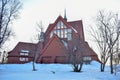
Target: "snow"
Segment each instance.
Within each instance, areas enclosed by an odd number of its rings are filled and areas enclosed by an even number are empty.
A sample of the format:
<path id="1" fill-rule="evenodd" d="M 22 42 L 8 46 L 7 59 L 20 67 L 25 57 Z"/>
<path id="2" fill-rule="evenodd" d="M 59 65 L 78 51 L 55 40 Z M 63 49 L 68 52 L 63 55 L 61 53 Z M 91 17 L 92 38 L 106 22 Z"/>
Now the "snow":
<path id="1" fill-rule="evenodd" d="M 74 29 L 71 25 L 71 28 L 75 31 L 73 32 L 78 33 L 76 29 Z"/>
<path id="2" fill-rule="evenodd" d="M 94 61 L 89 65 L 85 65 L 84 63 L 82 70 L 82 72 L 73 72 L 72 70 L 72 66 L 69 64 L 36 64 L 37 71 L 32 71 L 32 63 L 22 64 L 1 64 L 0 67 L 0 80 L 120 80 L 120 72 L 116 72 L 118 73 L 116 75 L 112 74 L 110 74 L 109 68 L 107 65 L 105 72 L 100 72 L 100 64 L 98 62 Z"/>
<path id="3" fill-rule="evenodd" d="M 21 50 L 22 53 L 29 53 L 29 51 L 27 50 Z"/>
<path id="4" fill-rule="evenodd" d="M 68 48 L 68 46 L 67 41 L 66 43 L 63 39 L 62 41 L 63 43 L 66 48 Z"/>

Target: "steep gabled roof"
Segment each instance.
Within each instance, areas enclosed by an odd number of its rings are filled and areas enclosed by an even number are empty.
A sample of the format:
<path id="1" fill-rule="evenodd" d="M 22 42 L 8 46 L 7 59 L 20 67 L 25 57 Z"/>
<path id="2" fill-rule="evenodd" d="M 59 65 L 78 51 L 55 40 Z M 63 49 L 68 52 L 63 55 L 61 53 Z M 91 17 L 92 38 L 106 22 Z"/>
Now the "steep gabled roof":
<path id="1" fill-rule="evenodd" d="M 49 24 L 49 25 L 45 33 L 46 35 L 49 34 L 50 30 L 51 31 L 54 24 Z"/>
<path id="2" fill-rule="evenodd" d="M 72 28 L 76 30 L 78 33 L 81 38 L 82 36 L 83 41 L 84 40 L 84 36 L 83 25 L 82 20 L 78 20 L 76 21 L 71 21 L 67 23 L 71 26 L 72 26 Z"/>
<path id="3" fill-rule="evenodd" d="M 97 55 L 89 46 L 87 42 L 82 42 L 81 44 L 84 55 L 85 56 L 97 56 Z"/>
<path id="4" fill-rule="evenodd" d="M 19 49 L 35 49 L 37 44 L 33 43 L 23 42 L 19 42 L 16 47 L 19 47 Z"/>
<path id="5" fill-rule="evenodd" d="M 41 55 L 44 54 L 44 53 L 50 45 L 53 41 L 54 43 L 54 40 L 58 40 L 56 41 L 64 47 L 64 49 L 68 49 L 66 47 L 56 34 L 55 33 L 52 37 L 51 39 L 50 37 L 50 39 L 46 45 L 45 46 L 41 54 Z"/>
<path id="6" fill-rule="evenodd" d="M 82 20 L 72 21 L 68 22 L 65 20 L 64 19 L 62 16 L 58 16 L 58 17 L 55 21 L 54 23 L 50 24 L 49 25 L 47 29 L 45 34 L 48 35 L 50 34 L 51 30 L 53 30 L 53 29 L 56 25 L 58 22 L 58 21 L 62 21 L 64 24 L 64 26 L 65 24 L 67 28 L 68 27 L 72 29 L 75 33 L 79 34 L 80 38 L 84 40 L 84 36 L 83 27 Z"/>
<path id="7" fill-rule="evenodd" d="M 66 20 L 63 20 L 65 19 L 61 16 L 58 16 L 58 17 L 53 24 L 49 24 L 48 29 L 47 29 L 45 34 L 48 35 L 51 31 L 56 25 L 58 22 L 59 21 L 61 20 L 66 26 L 67 28 L 69 25 Z"/>
<path id="8" fill-rule="evenodd" d="M 34 53 L 36 49 L 36 46 L 37 44 L 25 42 L 19 42 L 12 51 L 8 52 L 9 56 L 8 54 L 8 58 L 10 56 L 19 56 L 20 50 L 27 50 L 31 52 L 29 53 Z"/>

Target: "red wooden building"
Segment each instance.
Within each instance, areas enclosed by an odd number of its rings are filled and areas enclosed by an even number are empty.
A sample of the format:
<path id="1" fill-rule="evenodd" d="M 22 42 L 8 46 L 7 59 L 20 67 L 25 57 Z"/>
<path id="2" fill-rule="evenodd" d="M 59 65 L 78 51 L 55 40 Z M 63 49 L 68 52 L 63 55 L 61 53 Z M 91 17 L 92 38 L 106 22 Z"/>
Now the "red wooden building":
<path id="1" fill-rule="evenodd" d="M 8 59 L 8 63 L 24 63 L 32 61 L 34 56 L 36 56 L 36 62 L 39 63 L 67 63 L 69 62 L 69 58 L 71 53 L 77 54 L 78 57 L 79 55 L 78 59 L 79 61 L 79 58 L 83 58 L 84 61 L 89 61 L 94 60 L 99 61 L 97 54 L 90 48 L 88 44 L 85 40 L 84 38 L 84 34 L 82 20 L 72 21 L 67 21 L 66 15 L 64 18 L 62 16 L 58 16 L 54 23 L 50 24 L 49 25 L 45 33 L 41 31 L 40 40 L 37 44 L 29 43 L 27 43 L 19 42 L 13 50 L 9 52 Z"/>
<path id="2" fill-rule="evenodd" d="M 11 63 L 24 63 L 29 62 L 33 60 L 34 53 L 36 52 L 36 46 L 37 44 L 30 43 L 20 42 L 19 42 L 13 50 L 8 53 L 8 61 L 6 62 Z"/>

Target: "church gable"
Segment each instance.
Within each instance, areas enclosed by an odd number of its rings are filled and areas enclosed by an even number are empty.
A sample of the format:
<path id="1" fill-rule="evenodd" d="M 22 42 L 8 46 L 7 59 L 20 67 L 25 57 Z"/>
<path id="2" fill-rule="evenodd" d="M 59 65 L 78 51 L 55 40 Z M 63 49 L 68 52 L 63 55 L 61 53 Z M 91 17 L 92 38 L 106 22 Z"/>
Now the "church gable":
<path id="1" fill-rule="evenodd" d="M 84 36 L 83 29 L 82 20 L 75 21 L 67 22 L 68 21 L 63 18 L 61 17 L 63 16 L 59 16 L 54 23 L 49 25 L 48 30 L 47 28 L 45 35 L 46 33 L 46 42 L 48 42 L 48 40 L 54 35 L 52 34 L 56 34 L 59 38 L 63 39 L 64 38 L 66 38 L 67 40 L 71 40 L 73 36 L 77 34 L 79 37 L 80 38 L 82 38 L 80 39 L 84 41 Z"/>
<path id="2" fill-rule="evenodd" d="M 67 59 L 66 55 L 67 56 L 67 49 L 66 46 L 65 47 L 61 40 L 57 37 L 57 35 L 54 34 L 53 37 L 50 40 L 45 47 L 42 53 L 41 53 L 41 56 L 39 60 L 39 62 L 44 62 L 44 60 L 46 61 L 46 59 L 49 59 L 50 62 L 50 64 L 51 62 L 55 62 L 55 59 L 59 57 L 60 58 L 60 57 L 63 57 Z M 64 62 L 66 61 L 66 60 Z M 43 58 L 44 58 L 44 59 Z"/>
<path id="3" fill-rule="evenodd" d="M 73 27 L 72 29 L 71 26 L 66 22 L 68 21 L 64 20 L 60 15 L 53 24 L 50 24 L 45 34 L 46 34 L 46 43 L 47 43 L 49 39 L 54 35 L 52 34 L 55 34 L 60 38 L 62 39 L 65 38 L 69 40 L 71 40 L 72 36 L 72 31 Z M 75 31 L 75 30 L 74 29 L 74 31 Z"/>
<path id="4" fill-rule="evenodd" d="M 46 31 L 46 35 L 49 35 L 51 31 L 55 30 L 53 29 L 57 29 L 61 30 L 59 29 L 69 28 L 69 26 L 66 20 L 63 19 L 62 16 L 59 16 L 55 21 L 53 24 L 49 24 L 48 29 Z"/>
<path id="5" fill-rule="evenodd" d="M 54 50 L 56 50 L 54 52 L 58 50 L 60 50 L 61 53 L 63 51 L 64 53 L 64 50 L 67 50 L 66 46 L 64 46 L 64 45 L 61 40 L 60 40 L 56 34 L 53 35 L 53 36 L 49 41 L 44 48 L 43 52 L 42 53 L 43 56 L 46 52 L 50 52 Z"/>

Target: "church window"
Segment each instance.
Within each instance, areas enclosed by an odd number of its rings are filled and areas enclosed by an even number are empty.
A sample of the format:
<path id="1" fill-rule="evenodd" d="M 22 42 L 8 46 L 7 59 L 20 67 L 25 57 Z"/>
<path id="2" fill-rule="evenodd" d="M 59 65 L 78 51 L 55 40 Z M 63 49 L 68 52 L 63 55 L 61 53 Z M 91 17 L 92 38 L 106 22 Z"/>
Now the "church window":
<path id="1" fill-rule="evenodd" d="M 68 33 L 72 33 L 72 30 L 70 29 L 68 29 Z"/>
<path id="2" fill-rule="evenodd" d="M 58 37 L 61 37 L 61 32 L 60 31 L 62 30 L 57 30 L 57 33 Z"/>
<path id="3" fill-rule="evenodd" d="M 56 34 L 58 37 L 63 38 L 68 38 L 68 40 L 71 40 L 72 36 L 71 37 L 72 31 L 72 29 L 69 29 L 65 26 L 67 25 L 64 25 L 62 21 L 59 21 L 55 27 L 54 26 L 54 30 L 50 33 L 50 38 L 54 35 L 52 34 Z"/>
<path id="4" fill-rule="evenodd" d="M 64 25 L 62 21 L 61 22 L 61 28 L 64 28 Z"/>
<path id="5" fill-rule="evenodd" d="M 61 27 L 61 22 L 58 22 L 57 27 L 57 29 L 60 29 Z"/>
<path id="6" fill-rule="evenodd" d="M 50 39 L 53 35 L 53 30 L 50 34 Z"/>
<path id="7" fill-rule="evenodd" d="M 54 30 L 56 30 L 56 26 L 55 25 Z"/>
<path id="8" fill-rule="evenodd" d="M 64 38 L 67 38 L 67 29 L 64 29 Z"/>
<path id="9" fill-rule="evenodd" d="M 64 30 L 61 30 L 61 38 L 64 38 Z"/>
<path id="10" fill-rule="evenodd" d="M 67 32 L 68 38 L 68 40 L 71 40 L 72 38 L 72 30 L 70 29 L 68 29 L 68 34 Z"/>
<path id="11" fill-rule="evenodd" d="M 56 31 L 57 30 L 54 30 L 54 34 L 57 34 Z"/>
<path id="12" fill-rule="evenodd" d="M 64 28 L 68 28 L 64 25 L 63 26 Z"/>

